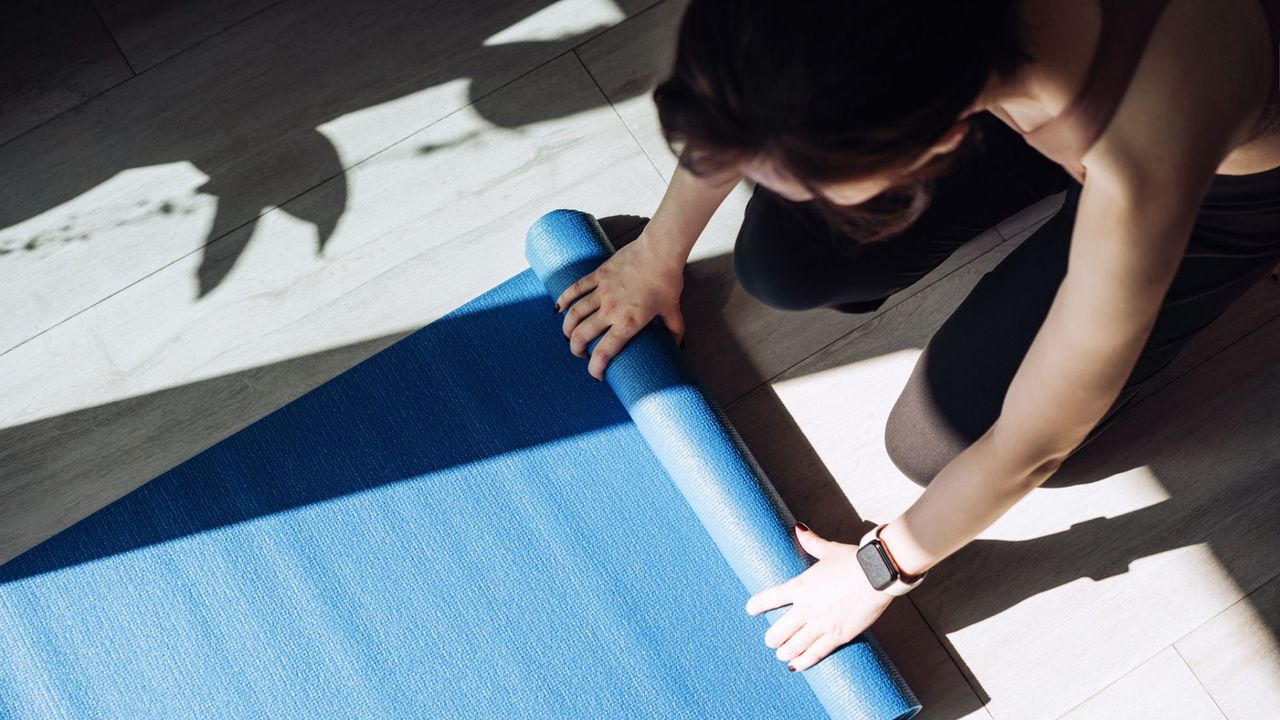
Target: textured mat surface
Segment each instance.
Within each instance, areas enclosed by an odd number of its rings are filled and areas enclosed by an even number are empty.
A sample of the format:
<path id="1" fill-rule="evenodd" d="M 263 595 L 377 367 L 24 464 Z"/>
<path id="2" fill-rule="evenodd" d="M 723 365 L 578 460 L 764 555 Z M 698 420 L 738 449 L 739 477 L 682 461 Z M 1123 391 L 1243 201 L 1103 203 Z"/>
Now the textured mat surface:
<path id="1" fill-rule="evenodd" d="M 816 717 L 824 707 L 838 717 L 892 718 L 912 714 L 915 704 L 873 641 L 852 643 L 807 673 L 788 673 L 761 641 L 766 622 L 741 611 L 750 588 L 787 577 L 805 566 L 784 525 L 785 509 L 758 484 L 736 438 L 723 435 L 722 416 L 691 385 L 666 335 L 647 329 L 610 368 L 607 385 L 595 382 L 567 350 L 544 283 L 528 270 L 148 484 L 0 569 L 0 718 L 165 717 Z M 551 282 L 603 257 L 595 224 L 579 214 L 548 215 L 530 235 L 532 264 Z"/>

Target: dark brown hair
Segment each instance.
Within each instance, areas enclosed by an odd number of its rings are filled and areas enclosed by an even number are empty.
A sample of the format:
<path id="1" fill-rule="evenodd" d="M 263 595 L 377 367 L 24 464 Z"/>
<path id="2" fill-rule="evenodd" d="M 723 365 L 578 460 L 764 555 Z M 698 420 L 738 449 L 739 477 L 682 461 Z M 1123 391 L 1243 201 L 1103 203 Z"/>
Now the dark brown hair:
<path id="1" fill-rule="evenodd" d="M 752 156 L 763 156 L 808 188 L 819 206 L 833 222 L 862 242 L 883 238 L 911 225 L 927 204 L 930 182 L 946 170 L 954 153 L 934 158 L 916 171 L 902 174 L 894 187 L 864 204 L 840 207 L 823 197 L 813 185 L 889 171 L 901 172 L 946 135 L 993 75 L 1009 78 L 1029 59 L 1021 42 L 1020 0 L 691 0 L 680 26 L 673 74 L 655 89 L 654 98 L 666 140 L 685 166 L 698 175 L 716 172 Z"/>

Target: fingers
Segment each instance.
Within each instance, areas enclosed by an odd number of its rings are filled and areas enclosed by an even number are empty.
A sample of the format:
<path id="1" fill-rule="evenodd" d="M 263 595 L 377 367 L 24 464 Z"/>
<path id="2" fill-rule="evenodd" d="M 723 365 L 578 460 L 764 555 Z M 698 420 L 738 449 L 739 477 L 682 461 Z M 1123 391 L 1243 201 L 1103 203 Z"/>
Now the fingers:
<path id="1" fill-rule="evenodd" d="M 786 662 L 798 657 L 810 647 L 824 633 L 815 626 L 811 625 L 805 625 L 798 630 L 781 646 L 775 652 L 777 659 Z"/>
<path id="2" fill-rule="evenodd" d="M 621 350 L 638 329 L 632 322 L 624 319 L 612 325 L 604 336 L 597 344 L 592 352 L 588 367 L 588 373 L 597 380 L 603 380 L 605 369 L 608 364 Z"/>
<path id="3" fill-rule="evenodd" d="M 793 636 L 805 623 L 801 613 L 794 609 L 789 611 L 780 619 L 774 623 L 765 634 L 765 644 L 771 648 L 779 648 Z"/>
<path id="4" fill-rule="evenodd" d="M 563 291 L 555 302 L 556 313 L 563 309 L 562 333 L 569 339 L 570 352 L 581 358 L 590 350 L 589 375 L 598 380 L 603 380 L 606 367 L 631 339 L 654 315 L 653 307 L 660 301 L 671 306 L 659 316 L 677 344 L 683 347 L 685 322 L 677 302 L 672 302 L 642 283 L 633 287 L 615 280 L 617 273 L 602 267 L 580 278 Z"/>
<path id="5" fill-rule="evenodd" d="M 829 633 L 825 633 L 820 635 L 801 653 L 789 662 L 788 668 L 801 671 L 811 667 L 829 654 L 842 644 L 841 640 Z"/>
<path id="6" fill-rule="evenodd" d="M 566 337 L 570 337 L 579 323 L 598 310 L 600 302 L 597 293 L 593 292 L 581 298 L 571 306 L 565 314 L 562 324 L 562 332 Z"/>
<path id="7" fill-rule="evenodd" d="M 604 317 L 604 313 L 598 311 L 589 315 L 573 329 L 569 342 L 570 351 L 577 357 L 586 357 L 586 350 L 591 341 L 598 337 L 609 328 L 609 320 Z"/>
<path id="8" fill-rule="evenodd" d="M 797 523 L 795 527 L 796 534 L 802 548 L 810 555 L 820 560 L 826 556 L 830 548 L 834 543 L 822 538 L 802 524 Z"/>
<path id="9" fill-rule="evenodd" d="M 595 289 L 598 284 L 596 273 L 592 272 L 579 279 L 566 288 L 556 300 L 554 308 L 557 313 L 571 305 L 575 299 L 582 295 Z"/>
<path id="10" fill-rule="evenodd" d="M 666 327 L 672 336 L 677 346 L 683 347 L 685 328 L 685 322 L 682 314 L 678 307 L 676 307 L 660 315 Z"/>
<path id="11" fill-rule="evenodd" d="M 794 587 L 791 580 L 761 591 L 750 598 L 746 605 L 746 611 L 753 616 L 772 609 L 786 605 L 791 604 Z"/>

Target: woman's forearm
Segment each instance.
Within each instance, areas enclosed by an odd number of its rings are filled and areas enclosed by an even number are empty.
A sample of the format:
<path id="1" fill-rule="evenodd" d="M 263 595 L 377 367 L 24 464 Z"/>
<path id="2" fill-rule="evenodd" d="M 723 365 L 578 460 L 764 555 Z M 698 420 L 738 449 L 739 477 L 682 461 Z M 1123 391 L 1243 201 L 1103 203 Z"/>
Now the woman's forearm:
<path id="1" fill-rule="evenodd" d="M 742 177 L 734 172 L 715 177 L 697 177 L 682 165 L 678 165 L 662 201 L 644 231 L 644 235 L 659 245 L 663 252 L 670 252 L 672 258 L 682 265 L 686 262 L 696 241 L 717 209 Z"/>
<path id="2" fill-rule="evenodd" d="M 924 572 L 968 543 L 1056 470 L 1059 462 L 1051 460 L 1036 464 L 1027 464 L 1025 457 L 1016 459 L 999 450 L 994 427 L 954 458 L 936 477 L 912 506 L 882 529 L 881 538 L 905 573 L 916 575 Z"/>
<path id="3" fill-rule="evenodd" d="M 1011 383 L 998 419 L 984 435 L 943 468 L 913 505 L 880 533 L 887 547 L 908 574 L 927 569 L 972 540 L 1026 494 L 1045 481 L 1102 418 L 1118 396 L 1144 348 L 1185 248 L 1205 181 L 1166 179 L 1160 201 L 1141 203 L 1137 189 L 1096 171 L 1084 193 L 1074 230 L 1068 272 L 1041 327 Z"/>

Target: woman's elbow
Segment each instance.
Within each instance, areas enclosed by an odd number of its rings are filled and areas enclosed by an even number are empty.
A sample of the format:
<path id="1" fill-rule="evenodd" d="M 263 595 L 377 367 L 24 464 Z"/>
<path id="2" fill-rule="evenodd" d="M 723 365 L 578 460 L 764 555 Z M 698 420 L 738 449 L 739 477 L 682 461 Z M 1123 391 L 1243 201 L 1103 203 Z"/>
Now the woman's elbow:
<path id="1" fill-rule="evenodd" d="M 1017 482 L 1020 488 L 1029 489 L 1037 487 L 1058 471 L 1075 448 L 1083 439 L 1083 434 L 1078 440 L 1060 433 L 1052 437 L 1033 437 L 1023 428 L 1011 428 L 997 420 L 989 433 L 997 464 L 1006 469 L 1006 474 Z"/>

